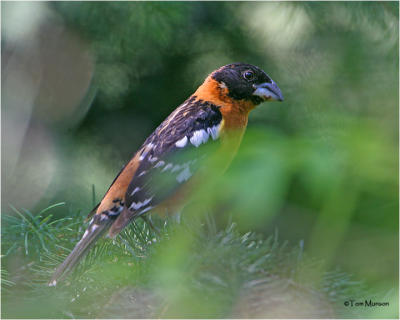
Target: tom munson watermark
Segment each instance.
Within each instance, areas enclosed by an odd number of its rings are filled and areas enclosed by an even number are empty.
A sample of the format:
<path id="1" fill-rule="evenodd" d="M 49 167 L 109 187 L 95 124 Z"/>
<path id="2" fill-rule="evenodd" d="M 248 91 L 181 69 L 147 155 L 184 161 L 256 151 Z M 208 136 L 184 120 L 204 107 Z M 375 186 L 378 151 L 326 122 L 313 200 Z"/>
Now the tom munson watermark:
<path id="1" fill-rule="evenodd" d="M 362 301 L 358 301 L 350 299 L 344 302 L 344 306 L 349 307 L 360 307 L 358 306 L 365 307 L 376 307 L 389 306 L 389 302 L 380 302 L 372 301 L 371 299 Z"/>

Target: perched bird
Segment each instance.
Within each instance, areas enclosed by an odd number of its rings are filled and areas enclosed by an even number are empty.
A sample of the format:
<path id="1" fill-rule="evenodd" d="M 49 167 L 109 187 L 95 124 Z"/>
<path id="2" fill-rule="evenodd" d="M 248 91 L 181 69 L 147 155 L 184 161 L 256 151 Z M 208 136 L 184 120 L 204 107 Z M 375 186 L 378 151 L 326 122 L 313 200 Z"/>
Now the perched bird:
<path id="1" fill-rule="evenodd" d="M 247 125 L 249 112 L 262 102 L 275 100 L 283 101 L 283 96 L 278 86 L 262 69 L 249 64 L 235 63 L 221 67 L 210 74 L 203 83 L 186 101 L 176 108 L 146 140 L 133 157 L 118 174 L 101 201 L 92 211 L 93 217 L 81 239 L 62 264 L 58 267 L 48 285 L 55 286 L 58 280 L 74 267 L 95 241 L 107 231 L 110 237 L 114 237 L 130 222 L 157 207 L 167 207 L 178 208 L 184 205 L 193 184 L 203 181 L 207 174 L 209 161 L 213 160 L 213 169 L 222 173 L 228 166 L 235 154 Z"/>

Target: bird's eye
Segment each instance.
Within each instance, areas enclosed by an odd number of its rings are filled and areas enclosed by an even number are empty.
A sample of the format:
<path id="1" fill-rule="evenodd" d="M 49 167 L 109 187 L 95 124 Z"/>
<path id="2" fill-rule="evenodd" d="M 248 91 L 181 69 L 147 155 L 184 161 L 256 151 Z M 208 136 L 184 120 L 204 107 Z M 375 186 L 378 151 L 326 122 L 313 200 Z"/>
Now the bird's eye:
<path id="1" fill-rule="evenodd" d="M 248 70 L 247 72 L 246 70 L 243 74 L 243 76 L 246 80 L 250 80 L 254 79 L 254 73 L 252 71 Z"/>

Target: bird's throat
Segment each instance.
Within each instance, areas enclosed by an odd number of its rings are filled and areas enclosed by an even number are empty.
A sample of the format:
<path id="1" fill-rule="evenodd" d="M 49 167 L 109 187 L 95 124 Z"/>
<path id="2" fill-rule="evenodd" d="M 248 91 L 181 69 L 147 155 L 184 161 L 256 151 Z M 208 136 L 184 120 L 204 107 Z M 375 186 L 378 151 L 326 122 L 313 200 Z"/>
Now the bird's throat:
<path id="1" fill-rule="evenodd" d="M 236 100 L 229 96 L 228 88 L 222 83 L 218 82 L 210 76 L 209 76 L 193 95 L 198 100 L 207 101 L 219 107 L 222 114 L 225 120 L 224 126 L 226 130 L 239 130 L 245 128 L 247 125 L 248 115 L 251 110 L 255 108 L 255 104 L 251 101 L 243 100 Z"/>

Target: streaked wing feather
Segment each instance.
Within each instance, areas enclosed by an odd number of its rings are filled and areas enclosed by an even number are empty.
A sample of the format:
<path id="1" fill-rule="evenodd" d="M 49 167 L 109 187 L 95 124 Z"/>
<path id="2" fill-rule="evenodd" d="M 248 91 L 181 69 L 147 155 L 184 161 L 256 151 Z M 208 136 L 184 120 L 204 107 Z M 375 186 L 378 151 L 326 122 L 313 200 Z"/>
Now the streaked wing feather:
<path id="1" fill-rule="evenodd" d="M 141 162 L 127 190 L 125 197 L 125 207 L 128 209 L 123 211 L 111 228 L 110 235 L 115 235 L 134 218 L 147 212 L 172 195 L 198 171 L 209 154 L 213 152 L 217 143 L 219 129 L 222 119 L 222 115 L 217 107 L 206 102 L 189 100 L 182 105 L 156 129 L 154 133 L 146 140 L 141 149 Z"/>

